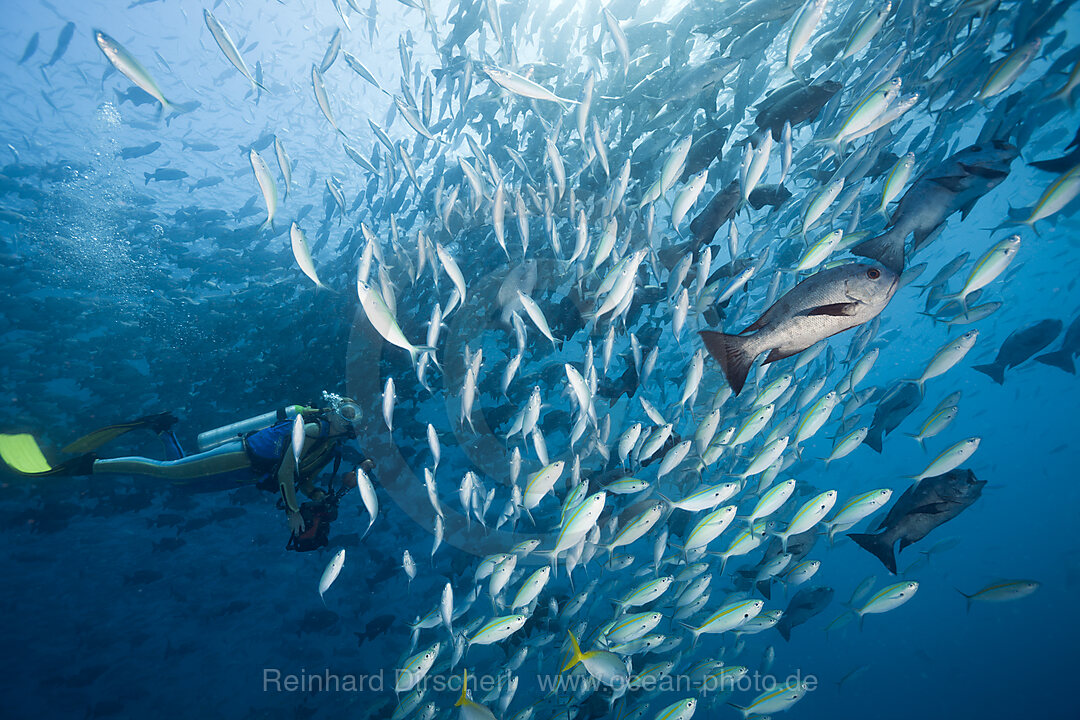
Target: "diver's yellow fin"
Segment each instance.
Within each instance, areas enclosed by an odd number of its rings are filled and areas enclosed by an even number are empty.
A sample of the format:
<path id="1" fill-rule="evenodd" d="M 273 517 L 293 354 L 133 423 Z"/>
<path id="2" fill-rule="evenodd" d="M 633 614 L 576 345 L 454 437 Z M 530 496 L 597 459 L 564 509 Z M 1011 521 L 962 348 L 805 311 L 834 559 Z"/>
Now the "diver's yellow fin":
<path id="1" fill-rule="evenodd" d="M 53 469 L 44 456 L 33 435 L 22 433 L 24 434 L 0 434 L 0 456 L 6 464 L 16 471 L 23 474 L 34 474 L 47 473 Z"/>

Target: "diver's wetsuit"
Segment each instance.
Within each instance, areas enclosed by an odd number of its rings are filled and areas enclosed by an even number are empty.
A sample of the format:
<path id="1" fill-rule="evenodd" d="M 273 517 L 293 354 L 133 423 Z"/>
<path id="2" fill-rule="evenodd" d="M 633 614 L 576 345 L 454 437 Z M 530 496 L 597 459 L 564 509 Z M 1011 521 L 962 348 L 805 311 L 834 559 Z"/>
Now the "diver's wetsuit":
<path id="1" fill-rule="evenodd" d="M 253 481 L 262 489 L 277 491 L 277 470 L 291 442 L 292 420 L 284 420 L 264 429 L 249 433 L 208 451 L 187 456 L 171 429 L 158 433 L 165 448 L 166 460 L 137 457 L 95 459 L 92 466 L 93 474 L 111 473 L 150 476 L 195 485 L 195 489 L 218 490 Z M 348 435 L 329 436 L 329 422 L 319 413 L 305 418 L 305 425 L 318 423 L 319 437 L 307 439 L 300 465 L 300 476 L 305 479 L 313 477 L 340 453 L 340 446 Z"/>

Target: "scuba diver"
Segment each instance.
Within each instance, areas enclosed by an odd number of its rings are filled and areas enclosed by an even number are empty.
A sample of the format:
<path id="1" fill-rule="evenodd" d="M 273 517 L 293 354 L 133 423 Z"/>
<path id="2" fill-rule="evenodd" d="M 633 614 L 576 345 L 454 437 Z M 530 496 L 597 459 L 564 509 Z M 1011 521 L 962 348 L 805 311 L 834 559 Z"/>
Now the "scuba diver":
<path id="1" fill-rule="evenodd" d="M 149 476 L 170 480 L 198 491 L 222 490 L 252 481 L 260 489 L 280 494 L 279 507 L 285 510 L 291 535 L 286 549 L 304 552 L 328 545 L 329 524 L 337 518 L 338 500 L 355 485 L 345 479 L 337 490 L 333 485 L 343 458 L 370 474 L 375 463 L 345 443 L 355 438 L 362 409 L 352 399 L 324 391 L 325 408 L 294 405 L 199 434 L 198 443 L 201 453 L 186 455 L 172 430 L 178 418 L 168 412 L 101 428 L 67 445 L 62 452 L 80 454 L 54 466 L 48 462 L 31 434 L 0 435 L 0 457 L 18 475 L 36 477 L 101 475 L 106 473 Z M 158 435 L 165 448 L 166 460 L 137 457 L 101 458 L 93 451 L 104 444 L 135 429 L 149 429 Z M 315 476 L 333 460 L 332 475 L 325 490 L 315 485 Z M 298 504 L 297 490 L 310 500 Z"/>

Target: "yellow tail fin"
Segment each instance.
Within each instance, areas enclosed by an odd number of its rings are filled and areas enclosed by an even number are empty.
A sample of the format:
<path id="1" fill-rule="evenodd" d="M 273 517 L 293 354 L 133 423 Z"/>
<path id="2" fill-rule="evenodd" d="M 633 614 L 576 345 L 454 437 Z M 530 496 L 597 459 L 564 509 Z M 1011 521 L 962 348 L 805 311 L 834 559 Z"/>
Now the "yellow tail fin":
<path id="1" fill-rule="evenodd" d="M 578 641 L 572 632 L 568 631 L 568 634 L 571 642 L 572 650 L 572 654 L 570 659 L 560 672 L 565 672 L 583 660 L 585 657 L 580 648 Z"/>
<path id="2" fill-rule="evenodd" d="M 19 473 L 28 474 L 36 474 L 48 472 L 53 469 L 44 456 L 33 436 L 24 433 L 12 435 L 0 434 L 0 456 L 6 464 Z"/>
<path id="3" fill-rule="evenodd" d="M 461 706 L 466 705 L 469 701 L 466 696 L 467 686 L 467 670 L 463 670 L 463 675 L 462 690 L 460 698 L 455 702 L 455 706 Z"/>

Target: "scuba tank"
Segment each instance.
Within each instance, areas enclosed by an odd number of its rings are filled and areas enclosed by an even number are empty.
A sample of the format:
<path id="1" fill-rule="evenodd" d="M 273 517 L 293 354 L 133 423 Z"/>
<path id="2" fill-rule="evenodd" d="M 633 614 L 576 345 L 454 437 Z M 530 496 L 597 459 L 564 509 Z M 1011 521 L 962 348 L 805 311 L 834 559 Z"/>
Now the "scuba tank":
<path id="1" fill-rule="evenodd" d="M 248 433 L 264 429 L 280 421 L 291 419 L 304 412 L 312 412 L 316 409 L 300 405 L 292 405 L 244 420 L 206 431 L 198 435 L 197 440 L 199 451 L 203 452 L 238 438 Z"/>

